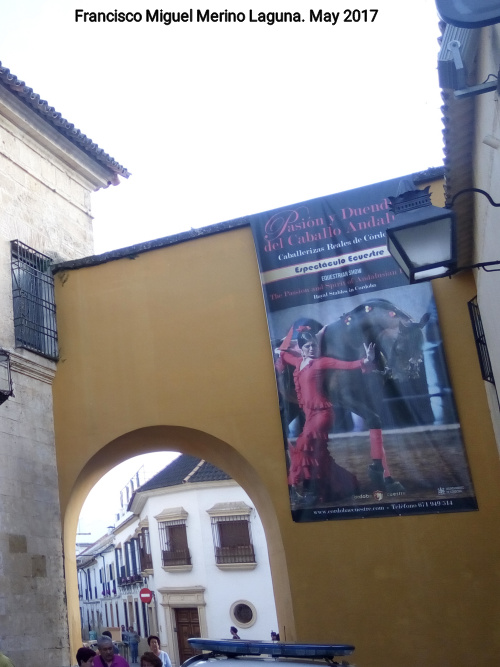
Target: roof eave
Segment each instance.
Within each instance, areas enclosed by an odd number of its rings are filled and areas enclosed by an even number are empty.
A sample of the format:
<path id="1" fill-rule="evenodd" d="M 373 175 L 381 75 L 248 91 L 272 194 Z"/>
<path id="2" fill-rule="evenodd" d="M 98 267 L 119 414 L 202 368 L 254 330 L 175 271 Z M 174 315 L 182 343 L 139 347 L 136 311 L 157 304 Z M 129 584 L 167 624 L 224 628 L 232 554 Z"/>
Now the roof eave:
<path id="1" fill-rule="evenodd" d="M 474 120 L 475 116 L 475 101 L 473 97 L 457 100 L 452 90 L 442 90 L 442 96 L 444 104 L 442 108 L 444 128 L 443 132 L 445 160 L 445 198 L 448 206 L 458 192 L 474 187 L 473 165 L 471 156 L 473 155 L 475 138 Z M 459 265 L 467 265 L 471 264 L 474 252 L 473 229 L 474 209 L 474 194 L 470 192 L 462 195 L 457 199 L 453 206 L 457 222 L 457 241 L 458 261 Z"/>
<path id="2" fill-rule="evenodd" d="M 65 150 L 74 155 L 80 154 L 79 161 L 85 163 L 81 156 L 85 156 L 98 176 L 99 182 L 98 188 L 119 183 L 119 176 L 127 178 L 130 174 L 126 168 L 121 165 L 65 118 L 30 88 L 0 63 L 0 97 L 4 101 L 9 100 L 8 106 L 13 110 L 30 125 L 35 125 L 38 134 L 48 134 L 52 142 L 57 144 L 56 136 L 65 141 Z M 68 144 L 74 148 L 68 151 Z"/>

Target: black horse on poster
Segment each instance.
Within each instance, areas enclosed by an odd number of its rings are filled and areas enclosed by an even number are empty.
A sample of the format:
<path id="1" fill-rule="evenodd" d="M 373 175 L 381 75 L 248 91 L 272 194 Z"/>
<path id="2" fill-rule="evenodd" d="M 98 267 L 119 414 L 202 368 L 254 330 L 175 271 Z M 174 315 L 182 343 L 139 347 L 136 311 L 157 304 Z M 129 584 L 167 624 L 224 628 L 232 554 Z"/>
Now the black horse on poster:
<path id="1" fill-rule="evenodd" d="M 418 379 L 422 374 L 424 337 L 423 330 L 429 319 L 427 312 L 417 323 L 409 315 L 385 299 L 370 299 L 342 316 L 335 322 L 326 326 L 318 332 L 322 355 L 350 361 L 361 358 L 364 353 L 364 346 L 370 343 L 375 344 L 377 369 L 374 374 L 379 374 L 385 382 L 400 383 Z M 367 396 L 362 374 L 351 374 L 346 371 L 339 371 L 328 378 L 328 391 L 332 399 L 363 418 L 368 428 L 381 428 L 380 418 L 373 406 L 379 397 Z"/>

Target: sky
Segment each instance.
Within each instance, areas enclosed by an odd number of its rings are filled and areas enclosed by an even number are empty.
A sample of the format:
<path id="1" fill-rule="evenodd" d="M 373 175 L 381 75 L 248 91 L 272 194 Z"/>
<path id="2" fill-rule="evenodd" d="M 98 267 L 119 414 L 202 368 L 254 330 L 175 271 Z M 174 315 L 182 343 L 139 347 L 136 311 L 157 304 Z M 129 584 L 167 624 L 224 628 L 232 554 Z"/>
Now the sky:
<path id="1" fill-rule="evenodd" d="M 108 527 L 119 525 L 115 515 L 120 511 L 120 492 L 139 471 L 141 471 L 139 478 L 141 485 L 170 463 L 179 454 L 172 452 L 157 453 L 145 454 L 128 459 L 111 470 L 99 480 L 88 496 L 82 509 L 78 526 L 77 543 L 93 543 L 100 537 L 107 533 Z"/>
<path id="2" fill-rule="evenodd" d="M 438 20 L 434 0 L 378 0 L 367 5 L 351 0 L 323 5 L 315 0 L 275 0 L 272 4 L 257 0 L 212 0 L 209 4 L 174 0 L 156 4 L 149 0 L 3 0 L 0 25 L 0 62 L 133 174 L 127 180 L 93 194 L 95 253 L 99 253 L 420 171 L 443 164 L 441 102 L 437 76 Z M 112 522 L 121 489 L 139 466 L 135 460 L 125 466 L 89 497 L 80 530 L 106 506 L 111 508 L 103 530 Z M 88 12 L 132 11 L 141 21 L 123 22 L 76 20 L 76 9 Z M 176 13 L 193 11 L 194 21 L 170 23 L 146 20 L 156 9 Z M 208 9 L 212 12 L 237 11 L 242 21 L 198 22 L 195 17 Z M 272 23 L 272 14 L 300 12 L 300 22 Z M 158 459 L 158 470 L 166 465 L 165 457 Z M 321 9 L 323 21 L 311 21 Z M 339 13 L 334 25 L 330 13 Z"/>
<path id="3" fill-rule="evenodd" d="M 364 15 L 351 11 L 364 5 L 355 0 L 332 3 L 327 9 L 340 13 L 337 22 L 310 22 L 310 10 L 316 13 L 324 6 L 316 0 L 275 0 L 272 4 L 257 0 L 212 1 L 208 6 L 212 13 L 227 9 L 244 14 L 244 22 L 176 23 L 146 22 L 147 11 L 205 11 L 207 4 L 175 0 L 156 4 L 148 0 L 19 0 L 3 4 L 0 26 L 0 61 L 66 118 L 132 173 L 130 178 L 93 195 L 95 249 L 97 253 L 392 178 L 443 164 L 441 102 L 437 78 L 438 20 L 434 0 L 377 0 Z M 116 10 L 138 13 L 143 20 L 131 23 L 76 21 L 74 13 Z M 268 24 L 249 20 L 262 12 L 299 11 L 304 21 Z"/>

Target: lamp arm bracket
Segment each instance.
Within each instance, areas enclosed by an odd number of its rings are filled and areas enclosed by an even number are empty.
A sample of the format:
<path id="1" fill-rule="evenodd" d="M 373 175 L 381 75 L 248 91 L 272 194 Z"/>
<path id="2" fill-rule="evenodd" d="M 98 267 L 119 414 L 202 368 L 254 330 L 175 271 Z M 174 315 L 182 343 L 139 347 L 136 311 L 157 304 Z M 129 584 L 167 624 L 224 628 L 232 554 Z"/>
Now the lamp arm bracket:
<path id="1" fill-rule="evenodd" d="M 482 268 L 483 270 L 487 272 L 491 272 L 500 271 L 500 268 L 485 268 L 489 266 L 499 265 L 500 261 L 491 261 L 493 262 L 489 262 L 483 263 L 478 265 L 478 268 Z"/>
<path id="2" fill-rule="evenodd" d="M 473 192 L 479 193 L 484 195 L 488 200 L 491 205 L 495 207 L 500 207 L 500 203 L 496 203 L 488 193 L 481 189 L 472 187 L 470 188 L 466 188 L 456 193 L 452 198 L 450 202 L 447 206 L 447 208 L 452 208 L 457 198 L 463 194 Z"/>
<path id="3" fill-rule="evenodd" d="M 500 259 L 495 261 L 492 261 L 474 264 L 465 266 L 457 267 L 453 272 L 449 274 L 449 277 L 457 273 L 465 270 L 476 269 L 482 269 L 487 272 L 491 272 L 500 271 Z M 486 267 L 498 266 L 499 268 L 488 268 Z"/>

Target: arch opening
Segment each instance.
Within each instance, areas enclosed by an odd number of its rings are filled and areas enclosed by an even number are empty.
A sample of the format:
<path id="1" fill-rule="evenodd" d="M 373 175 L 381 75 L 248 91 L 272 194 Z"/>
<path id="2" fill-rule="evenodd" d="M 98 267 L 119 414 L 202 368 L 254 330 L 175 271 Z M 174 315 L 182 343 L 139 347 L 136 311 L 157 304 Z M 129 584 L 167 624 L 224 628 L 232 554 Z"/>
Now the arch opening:
<path id="1" fill-rule="evenodd" d="M 128 459 L 145 453 L 174 452 L 204 460 L 226 473 L 242 490 L 248 497 L 260 520 L 269 560 L 276 610 L 279 621 L 276 628 L 271 623 L 265 636 L 248 638 L 267 639 L 270 632 L 276 630 L 289 639 L 293 639 L 293 621 L 284 550 L 276 514 L 265 487 L 254 469 L 231 445 L 205 433 L 189 428 L 163 426 L 143 428 L 123 435 L 102 447 L 87 463 L 78 475 L 66 506 L 63 510 L 66 577 L 71 650 L 73 654 L 81 642 L 81 621 L 78 601 L 83 592 L 79 588 L 75 564 L 76 560 L 75 541 L 80 511 L 90 490 L 100 478 L 117 465 Z M 167 630 L 166 626 L 186 622 L 172 601 L 183 586 L 161 586 L 157 594 L 161 620 L 154 616 L 151 606 L 147 611 L 142 610 L 142 629 Z M 141 610 L 129 606 L 129 613 L 119 607 L 110 606 L 109 615 L 101 621 L 109 624 L 127 616 L 141 619 Z M 200 590 L 183 591 L 186 600 L 196 601 L 199 609 L 204 609 L 206 602 L 203 596 L 199 598 Z M 202 629 L 207 632 L 206 615 L 202 614 L 197 616 Z M 227 605 L 228 619 L 232 619 L 233 603 Z M 244 591 L 236 596 L 244 600 L 252 596 Z M 175 651 L 174 663 L 180 664 L 179 651 Z M 169 645 L 174 637 L 171 632 L 167 639 Z M 218 527 L 212 516 L 212 530 Z M 182 580 L 174 578 L 172 583 L 177 584 Z M 225 567 L 235 569 L 234 563 Z"/>

